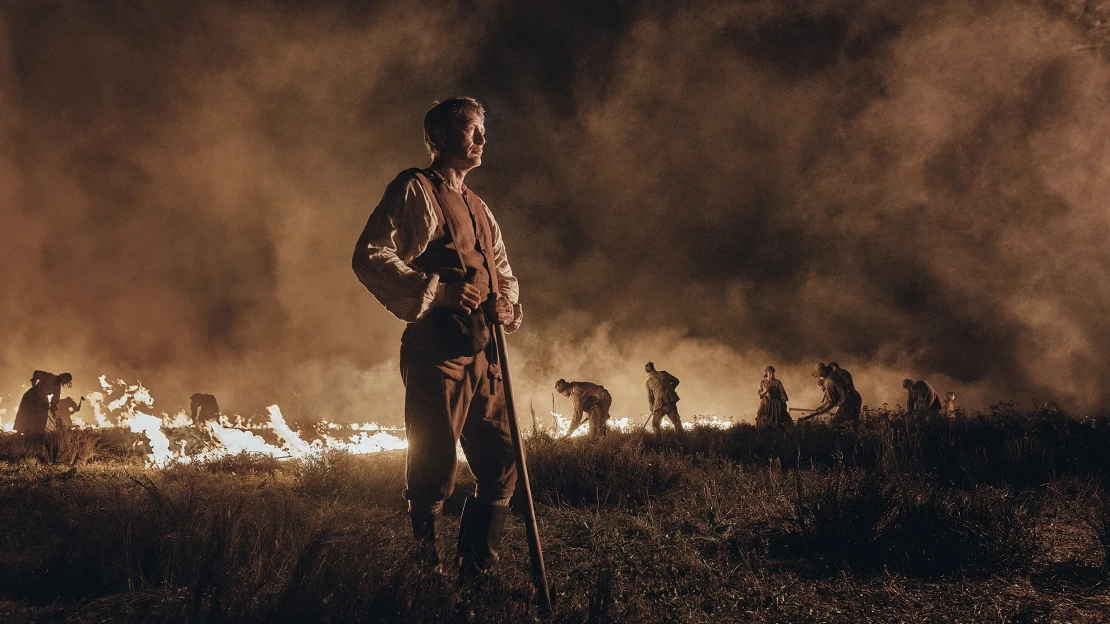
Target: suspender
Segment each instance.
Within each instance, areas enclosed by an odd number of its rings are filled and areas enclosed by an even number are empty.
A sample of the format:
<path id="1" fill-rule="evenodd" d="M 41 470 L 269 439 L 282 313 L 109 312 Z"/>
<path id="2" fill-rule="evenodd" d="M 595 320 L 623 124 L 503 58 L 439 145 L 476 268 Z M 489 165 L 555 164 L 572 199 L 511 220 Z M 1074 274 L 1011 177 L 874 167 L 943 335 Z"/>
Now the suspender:
<path id="1" fill-rule="evenodd" d="M 464 258 L 457 242 L 457 238 L 452 230 L 448 219 L 443 208 L 444 203 L 439 191 L 438 186 L 422 169 L 415 172 L 416 176 L 431 194 L 434 198 L 433 207 L 437 217 L 442 224 L 451 239 L 455 244 L 455 248 L 461 267 L 465 272 L 466 266 Z M 477 241 L 477 232 L 475 235 Z"/>
<path id="2" fill-rule="evenodd" d="M 459 259 L 461 269 L 465 272 L 467 267 L 458 239 L 452 229 L 444 208 L 445 203 L 440 192 L 439 186 L 428 174 L 425 170 L 416 170 L 415 174 L 424 186 L 430 189 L 435 199 L 434 208 L 437 217 L 443 225 L 445 230 L 454 244 L 456 253 Z M 476 217 L 469 202 L 463 195 L 463 200 L 467 207 L 474 232 L 475 243 L 485 266 L 489 280 L 490 292 L 496 295 L 496 281 L 490 259 L 482 242 Z M 489 228 L 487 219 L 487 232 Z"/>
<path id="3" fill-rule="evenodd" d="M 437 184 L 430 177 L 426 171 L 417 169 L 413 172 L 425 187 L 430 189 L 434 198 L 434 209 L 437 217 L 443 225 L 445 231 L 454 243 L 460 266 L 465 273 L 468 269 L 458 239 L 452 230 L 449 219 L 443 207 L 444 203 Z M 475 243 L 482 258 L 488 275 L 490 292 L 493 297 L 497 295 L 494 272 L 490 259 L 487 255 L 479 233 L 476 218 L 470 205 L 464 196 L 463 200 L 467 207 L 474 231 Z M 490 365 L 488 375 L 493 383 L 501 379 L 501 372 L 498 352 L 493 340 L 489 340 L 485 350 L 487 359 Z M 485 314 L 479 314 L 479 318 L 486 319 Z M 491 230 L 487 219 L 487 231 Z"/>

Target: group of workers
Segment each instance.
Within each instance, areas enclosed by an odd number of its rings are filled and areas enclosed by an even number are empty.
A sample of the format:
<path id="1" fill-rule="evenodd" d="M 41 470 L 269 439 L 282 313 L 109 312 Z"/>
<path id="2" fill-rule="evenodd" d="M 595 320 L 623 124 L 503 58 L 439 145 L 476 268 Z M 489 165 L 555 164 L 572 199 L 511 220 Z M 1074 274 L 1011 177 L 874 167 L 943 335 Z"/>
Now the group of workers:
<path id="1" fill-rule="evenodd" d="M 84 399 L 60 398 L 61 388 L 72 386 L 72 377 L 68 372 L 57 375 L 37 369 L 31 379 L 31 387 L 25 392 L 18 410 L 14 430 L 27 434 L 43 434 L 48 428 L 61 429 L 73 427 L 72 415 L 81 409 Z M 554 386 L 556 391 L 572 400 L 573 415 L 565 436 L 569 437 L 588 422 L 592 438 L 607 435 L 613 397 L 604 386 L 590 382 L 559 379 Z M 824 396 L 821 406 L 798 420 L 806 420 L 835 410 L 832 422 L 839 423 L 858 421 L 862 400 L 855 388 L 851 374 L 836 362 L 816 364 L 813 374 Z M 680 434 L 684 432 L 677 405 L 680 398 L 676 391 L 680 379 L 665 371 L 656 370 L 653 361 L 645 365 L 649 418 L 643 425 L 650 423 L 654 432 L 659 434 L 663 419 L 668 419 Z M 780 427 L 794 424 L 787 406 L 789 397 L 773 366 L 767 366 L 758 387 L 759 404 L 756 414 L 756 427 Z M 907 391 L 906 409 L 910 412 L 942 412 L 952 417 L 956 410 L 955 393 L 949 392 L 942 396 L 927 381 L 904 379 L 902 388 Z M 220 412 L 216 397 L 210 394 L 194 393 L 190 398 L 190 412 L 194 423 L 219 420 Z"/>
<path id="2" fill-rule="evenodd" d="M 62 388 L 72 387 L 72 375 L 68 373 L 55 374 L 40 370 L 35 370 L 30 381 L 31 385 L 21 398 L 13 428 L 16 432 L 33 437 L 41 437 L 48 430 L 61 430 L 73 427 L 73 415 L 82 408 L 84 397 L 76 401 L 69 397 L 61 398 Z M 216 399 L 213 395 L 196 393 L 190 397 L 190 406 L 193 422 L 199 424 L 211 420 L 219 420 L 220 412 Z"/>
<path id="3" fill-rule="evenodd" d="M 584 423 L 589 422 L 591 436 L 596 438 L 608 434 L 609 410 L 612 404 L 612 396 L 603 386 L 590 382 L 575 381 L 569 382 L 560 378 L 555 385 L 556 392 L 572 399 L 573 415 L 568 429 L 565 435 L 569 437 Z M 676 389 L 680 382 L 678 378 L 665 371 L 656 370 L 654 363 L 649 361 L 644 365 L 647 376 L 646 385 L 649 409 L 649 422 L 656 433 L 660 432 L 663 419 L 668 419 L 680 435 L 684 432 L 677 406 L 679 399 Z"/>
<path id="4" fill-rule="evenodd" d="M 14 427 L 15 431 L 31 435 L 39 435 L 44 434 L 48 426 L 58 429 L 72 427 L 72 414 L 80 410 L 83 400 L 75 401 L 71 398 L 61 399 L 62 387 L 72 387 L 72 377 L 70 373 L 55 374 L 40 370 L 35 370 L 30 381 L 31 386 L 23 395 L 17 411 Z"/>
<path id="5" fill-rule="evenodd" d="M 773 366 L 767 366 L 757 389 L 759 404 L 756 414 L 756 426 L 762 428 L 790 426 L 794 424 L 789 411 L 811 412 L 797 419 L 803 421 L 830 413 L 830 422 L 837 425 L 853 425 L 858 423 L 862 406 L 862 397 L 856 389 L 852 375 L 836 362 L 816 364 L 812 373 L 824 395 L 821 405 L 813 410 L 791 409 L 787 407 L 788 395 Z M 572 400 L 573 414 L 566 436 L 570 436 L 582 425 L 588 422 L 592 438 L 608 434 L 608 422 L 613 397 L 604 387 L 596 383 L 559 379 L 555 385 L 556 391 Z M 678 396 L 675 389 L 679 383 L 678 379 L 665 371 L 657 371 L 651 361 L 645 367 L 648 377 L 646 382 L 650 415 L 648 420 L 656 434 L 660 432 L 662 419 L 669 418 L 680 435 L 683 431 L 677 408 Z M 902 387 L 907 391 L 906 410 L 912 413 L 934 412 L 954 416 L 956 409 L 955 393 L 949 392 L 942 397 L 927 381 L 905 379 Z"/>

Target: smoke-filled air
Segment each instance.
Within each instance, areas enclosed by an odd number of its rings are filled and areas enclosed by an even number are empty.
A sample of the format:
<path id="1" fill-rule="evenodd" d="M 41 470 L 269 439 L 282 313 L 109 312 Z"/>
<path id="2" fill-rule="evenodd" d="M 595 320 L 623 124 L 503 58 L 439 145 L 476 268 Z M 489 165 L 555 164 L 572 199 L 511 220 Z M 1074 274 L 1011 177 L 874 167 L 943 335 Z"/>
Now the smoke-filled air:
<path id="1" fill-rule="evenodd" d="M 597 381 L 613 392 L 612 416 L 640 421 L 647 412 L 643 365 L 648 360 L 681 378 L 682 412 L 750 422 L 764 366 L 773 364 L 798 408 L 820 403 L 812 365 L 834 359 L 850 370 L 867 406 L 905 402 L 902 378 L 925 379 L 972 409 L 1007 400 L 1050 402 L 1093 412 L 1108 405 L 1110 218 L 1110 69 L 1097 16 L 1070 2 L 873 2 L 619 3 L 607 8 L 523 6 L 537 3 L 483 2 L 453 9 L 410 3 L 210 2 L 6 3 L 0 10 L 0 262 L 0 409 L 8 426 L 33 370 L 73 373 L 73 397 L 101 390 L 100 375 L 142 384 L 168 414 L 187 407 L 191 393 L 213 393 L 225 410 L 262 419 L 274 403 L 290 421 L 403 423 L 403 388 L 397 364 L 401 323 L 369 294 L 350 269 L 353 244 L 388 183 L 403 169 L 429 163 L 422 139 L 422 116 L 438 98 L 469 94 L 485 104 L 488 138 L 483 165 L 466 179 L 497 216 L 520 287 L 525 322 L 508 342 L 519 409 L 547 418 L 570 407 L 552 388 L 557 379 Z"/>

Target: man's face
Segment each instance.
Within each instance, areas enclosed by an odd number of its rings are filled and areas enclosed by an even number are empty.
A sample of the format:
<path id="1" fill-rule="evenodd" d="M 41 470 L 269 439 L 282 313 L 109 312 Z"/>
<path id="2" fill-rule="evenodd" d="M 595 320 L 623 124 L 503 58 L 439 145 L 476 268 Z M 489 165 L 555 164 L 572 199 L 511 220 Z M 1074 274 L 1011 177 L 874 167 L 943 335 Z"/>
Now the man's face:
<path id="1" fill-rule="evenodd" d="M 466 121 L 448 130 L 448 134 L 442 155 L 445 162 L 452 166 L 468 169 L 480 166 L 485 143 L 485 137 L 484 118 L 475 111 L 466 111 Z"/>

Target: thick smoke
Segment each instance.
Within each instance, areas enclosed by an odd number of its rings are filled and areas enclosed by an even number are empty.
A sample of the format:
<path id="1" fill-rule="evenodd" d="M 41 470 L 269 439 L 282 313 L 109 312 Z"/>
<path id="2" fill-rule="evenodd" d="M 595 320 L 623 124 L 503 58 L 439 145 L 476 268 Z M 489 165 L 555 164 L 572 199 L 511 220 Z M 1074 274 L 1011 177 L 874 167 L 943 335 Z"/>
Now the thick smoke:
<path id="1" fill-rule="evenodd" d="M 402 398 L 396 356 L 401 325 L 362 289 L 348 267 L 353 243 L 386 184 L 400 169 L 424 164 L 419 121 L 432 100 L 458 92 L 486 102 L 490 142 L 485 165 L 467 180 L 498 214 L 522 289 L 527 323 L 513 339 L 518 394 L 545 415 L 557 377 L 601 381 L 615 394 L 614 415 L 643 417 L 642 364 L 649 359 L 682 378 L 683 412 L 748 418 L 755 409 L 754 387 L 765 365 L 774 363 L 799 408 L 818 402 L 808 367 L 833 358 L 851 369 L 868 405 L 900 402 L 902 377 L 925 378 L 974 407 L 1009 398 L 1053 400 L 1085 410 L 1104 406 L 1110 324 L 1100 312 L 1110 301 L 1104 279 L 1110 230 L 1106 105 L 1110 68 L 1100 54 L 1099 18 L 1053 2 L 932 3 L 913 9 L 896 2 L 698 4 L 680 8 L 529 8 L 486 2 L 448 12 L 401 3 L 338 9 L 324 3 L 121 3 L 23 3 L 0 8 L 0 188 L 4 231 L 0 383 L 15 392 L 35 368 L 75 373 L 74 393 L 94 388 L 98 374 L 144 380 L 165 410 L 177 409 L 193 391 L 214 392 L 224 407 L 249 413 L 277 401 L 292 418 L 400 422 Z"/>

